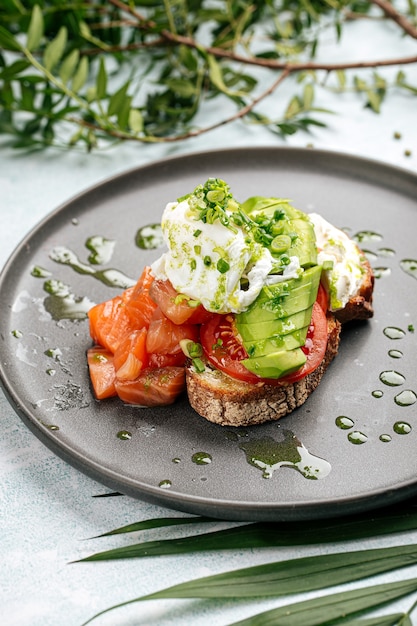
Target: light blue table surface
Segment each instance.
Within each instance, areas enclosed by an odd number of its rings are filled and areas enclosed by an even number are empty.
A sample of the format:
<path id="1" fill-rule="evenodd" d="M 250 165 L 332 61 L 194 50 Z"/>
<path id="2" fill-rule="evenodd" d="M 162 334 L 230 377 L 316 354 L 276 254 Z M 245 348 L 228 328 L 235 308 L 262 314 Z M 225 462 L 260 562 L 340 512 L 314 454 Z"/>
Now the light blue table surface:
<path id="1" fill-rule="evenodd" d="M 193 578 L 260 563 L 303 555 L 324 553 L 344 549 L 341 545 L 203 553 L 198 556 L 164 557 L 104 563 L 68 564 L 92 552 L 133 542 L 132 537 L 86 540 L 102 532 L 139 520 L 183 514 L 127 497 L 93 497 L 110 492 L 108 488 L 92 480 L 56 456 L 28 430 L 0 391 L 0 622 L 6 626 L 78 626 L 96 612 L 114 604 Z M 122 145 L 108 151 L 89 154 L 51 150 L 36 154 L 25 154 L 11 151 L 2 139 L 0 154 L 0 267 L 23 237 L 42 219 L 68 199 L 115 174 L 171 156 L 229 147 L 266 146 L 312 146 L 374 159 L 417 173 L 417 99 L 392 91 L 379 116 L 365 108 L 353 93 L 338 97 L 317 87 L 317 105 L 337 111 L 335 115 L 322 117 L 329 124 L 327 129 L 315 128 L 312 134 L 298 134 L 283 140 L 263 129 L 238 122 L 190 141 L 166 146 Z M 179 626 L 193 624 L 222 626 L 265 609 L 284 604 L 285 600 L 228 601 L 166 600 L 131 606 L 97 620 L 96 624 Z M 347 55 L 356 59 L 415 54 L 416 43 L 389 36 L 396 25 L 378 26 L 357 22 L 356 48 L 351 51 L 330 41 L 320 54 L 334 60 Z M 404 535 L 350 542 L 350 548 L 385 546 L 417 541 L 417 532 Z M 185 528 L 143 532 L 143 539 L 183 536 L 191 530 Z M 271 111 L 288 100 L 290 86 L 286 86 L 264 105 Z M 417 67 L 406 68 L 410 83 L 417 84 Z M 230 521 L 212 524 L 212 529 L 234 526 Z M 399 608 L 409 607 L 411 599 L 396 603 Z M 393 580 L 399 574 L 393 573 L 378 580 Z M 402 575 L 417 576 L 417 567 Z M 387 76 L 394 76 L 398 68 L 387 70 Z M 0 311 L 7 305 L 2 301 Z"/>

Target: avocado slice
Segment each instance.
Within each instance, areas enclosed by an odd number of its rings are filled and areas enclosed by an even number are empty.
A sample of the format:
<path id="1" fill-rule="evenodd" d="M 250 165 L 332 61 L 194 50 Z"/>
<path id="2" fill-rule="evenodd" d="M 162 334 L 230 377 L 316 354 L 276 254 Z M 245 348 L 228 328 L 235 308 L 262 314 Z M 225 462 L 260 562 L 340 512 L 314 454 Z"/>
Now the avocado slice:
<path id="1" fill-rule="evenodd" d="M 285 222 L 283 233 L 291 236 L 293 242 L 287 252 L 288 256 L 298 256 L 301 267 L 308 267 L 313 265 L 317 265 L 317 253 L 316 240 L 314 228 L 311 222 L 305 219 L 291 219 Z"/>
<path id="2" fill-rule="evenodd" d="M 245 323 L 240 323 L 238 317 L 236 319 L 236 326 L 242 338 L 244 346 L 250 342 L 268 339 L 272 337 L 290 334 L 301 329 L 310 324 L 312 312 L 312 306 L 309 307 L 285 318 L 264 321 L 249 324 Z"/>
<path id="3" fill-rule="evenodd" d="M 257 324 L 263 321 L 273 320 L 287 317 L 307 308 L 311 306 L 316 299 L 321 275 L 321 266 L 315 266 L 305 271 L 298 279 L 293 279 L 265 287 L 263 287 L 258 297 L 246 312 L 240 313 L 236 318 L 237 324 Z"/>
<path id="4" fill-rule="evenodd" d="M 313 308 L 319 286 L 322 269 L 317 263 L 317 250 L 314 228 L 307 215 L 290 205 L 287 200 L 257 196 L 247 200 L 241 207 L 263 231 L 271 253 L 275 258 L 278 272 L 284 271 L 291 257 L 298 257 L 299 265 L 303 270 L 298 278 L 286 278 L 282 275 L 279 282 L 263 287 L 257 298 L 245 312 L 236 315 L 236 325 L 249 357 L 241 362 L 248 370 L 263 378 L 280 378 L 301 368 L 306 361 L 306 356 L 301 348 L 305 344 Z"/>
<path id="5" fill-rule="evenodd" d="M 245 348 L 250 358 L 254 358 L 267 355 L 271 353 L 278 352 L 282 350 L 293 350 L 297 348 L 302 347 L 305 343 L 309 326 L 309 325 L 286 335 L 277 335 L 267 339 L 245 342 Z"/>
<path id="6" fill-rule="evenodd" d="M 256 358 L 249 358 L 242 361 L 243 365 L 251 372 L 263 378 L 272 378 L 276 379 L 296 371 L 306 363 L 306 356 L 300 348 L 292 350 L 284 350 L 277 352 L 273 352 L 267 355 Z"/>

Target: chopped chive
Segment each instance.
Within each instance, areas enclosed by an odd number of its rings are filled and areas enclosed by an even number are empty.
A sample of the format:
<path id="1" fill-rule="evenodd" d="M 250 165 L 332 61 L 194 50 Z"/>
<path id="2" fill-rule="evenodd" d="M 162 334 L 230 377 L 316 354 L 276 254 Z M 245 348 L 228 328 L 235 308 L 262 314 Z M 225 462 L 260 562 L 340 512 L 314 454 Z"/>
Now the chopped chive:
<path id="1" fill-rule="evenodd" d="M 203 260 L 204 264 L 204 265 L 209 266 L 210 266 L 212 262 L 210 256 L 206 255 L 208 256 L 205 256 Z"/>
<path id="2" fill-rule="evenodd" d="M 188 296 L 184 294 L 178 294 L 173 300 L 175 305 L 181 304 L 184 300 L 187 301 L 189 300 L 189 296 Z"/>
<path id="3" fill-rule="evenodd" d="M 194 342 L 190 341 L 188 345 L 188 350 L 191 358 L 194 358 L 201 357 L 203 353 L 203 350 L 201 344 Z"/>
<path id="4" fill-rule="evenodd" d="M 198 229 L 194 231 L 193 235 L 194 237 L 198 237 L 202 232 L 202 230 L 200 229 Z"/>
<path id="5" fill-rule="evenodd" d="M 323 270 L 332 270 L 334 265 L 333 261 L 331 260 L 325 260 L 323 263 L 322 268 L 323 266 Z"/>
<path id="6" fill-rule="evenodd" d="M 228 262 L 224 259 L 220 258 L 217 263 L 217 270 L 221 273 L 223 274 L 227 272 L 230 268 L 230 266 Z"/>
<path id="7" fill-rule="evenodd" d="M 273 253 L 280 254 L 284 252 L 290 248 L 291 244 L 291 237 L 285 234 L 281 234 L 276 236 L 271 243 L 271 252 Z"/>
<path id="8" fill-rule="evenodd" d="M 190 266 L 191 270 L 195 270 L 197 266 L 197 264 L 196 259 L 191 259 L 190 264 Z"/>
<path id="9" fill-rule="evenodd" d="M 201 247 L 200 245 L 196 245 L 195 244 L 194 249 L 195 254 L 200 255 L 201 253 Z"/>
<path id="10" fill-rule="evenodd" d="M 197 373 L 201 373 L 201 372 L 205 371 L 205 367 L 204 362 L 200 359 L 202 358 L 194 358 L 192 362 L 195 369 Z"/>

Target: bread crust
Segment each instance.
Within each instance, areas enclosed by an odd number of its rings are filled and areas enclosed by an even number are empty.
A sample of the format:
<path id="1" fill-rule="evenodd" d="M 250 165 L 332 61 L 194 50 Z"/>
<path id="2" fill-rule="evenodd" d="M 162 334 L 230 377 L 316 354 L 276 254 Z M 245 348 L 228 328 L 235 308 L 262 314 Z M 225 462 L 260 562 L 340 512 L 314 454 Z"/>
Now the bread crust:
<path id="1" fill-rule="evenodd" d="M 205 372 L 197 373 L 190 363 L 186 368 L 186 375 L 187 391 L 190 404 L 201 416 L 212 422 L 225 426 L 248 426 L 276 420 L 290 413 L 303 404 L 319 384 L 325 372 L 338 351 L 340 337 L 341 323 L 330 313 L 327 318 L 328 330 L 328 341 L 324 359 L 317 369 L 299 381 L 292 384 L 270 385 L 264 383 L 252 384 L 236 380 L 219 371 L 207 366 Z"/>
<path id="2" fill-rule="evenodd" d="M 353 321 L 365 320 L 371 318 L 374 312 L 372 304 L 373 298 L 374 280 L 375 282 L 374 274 L 371 265 L 364 255 L 362 251 L 360 251 L 362 255 L 362 261 L 361 265 L 363 270 L 362 282 L 359 291 L 348 302 L 344 308 L 334 312 L 335 317 L 343 324 Z"/>

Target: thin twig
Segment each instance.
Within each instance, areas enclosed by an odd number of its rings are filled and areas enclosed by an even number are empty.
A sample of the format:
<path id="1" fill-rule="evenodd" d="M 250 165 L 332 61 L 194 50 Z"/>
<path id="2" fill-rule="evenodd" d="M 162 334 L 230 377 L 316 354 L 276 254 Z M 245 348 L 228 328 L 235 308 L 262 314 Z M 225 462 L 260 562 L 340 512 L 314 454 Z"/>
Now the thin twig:
<path id="1" fill-rule="evenodd" d="M 278 87 L 290 74 L 290 70 L 283 70 L 279 77 L 264 91 L 252 101 L 240 109 L 234 114 L 209 126 L 196 129 L 180 135 L 164 137 L 146 136 L 133 136 L 129 134 L 109 129 L 106 129 L 106 133 L 113 138 L 123 140 L 135 140 L 142 143 L 172 143 L 187 139 L 193 138 L 212 131 L 244 117 L 258 105 L 263 100 L 274 92 Z M 94 124 L 81 119 L 71 117 L 67 120 L 83 127 L 98 131 L 102 131 L 103 129 Z"/>
<path id="2" fill-rule="evenodd" d="M 396 23 L 409 35 L 413 38 L 417 39 L 417 28 L 403 15 L 398 12 L 391 3 L 384 0 L 371 0 L 372 3 L 381 8 L 387 17 Z"/>
<path id="3" fill-rule="evenodd" d="M 270 69 L 288 71 L 291 73 L 305 71 L 317 71 L 321 70 L 329 72 L 341 70 L 373 68 L 417 63 L 417 56 L 412 56 L 387 59 L 380 59 L 365 61 L 356 61 L 336 63 L 297 62 L 279 61 L 255 57 L 248 57 L 237 54 L 230 50 L 210 46 L 203 48 L 205 52 L 219 58 L 225 58 L 246 65 L 253 65 Z M 181 45 L 198 50 L 204 47 L 194 39 L 176 34 L 166 30 L 161 30 L 160 36 L 172 44 L 177 45 Z M 153 29 L 156 25 L 150 21 L 146 21 L 142 15 L 138 14 L 136 10 L 120 0 L 109 0 L 112 4 L 134 16 L 139 20 L 141 29 Z M 404 18 L 400 25 L 404 28 L 408 28 L 415 31 L 417 37 L 417 30 Z M 395 10 L 394 15 L 388 15 L 398 23 L 401 22 L 393 17 L 399 15 Z M 384 0 L 372 0 L 376 3 L 385 5 Z"/>

